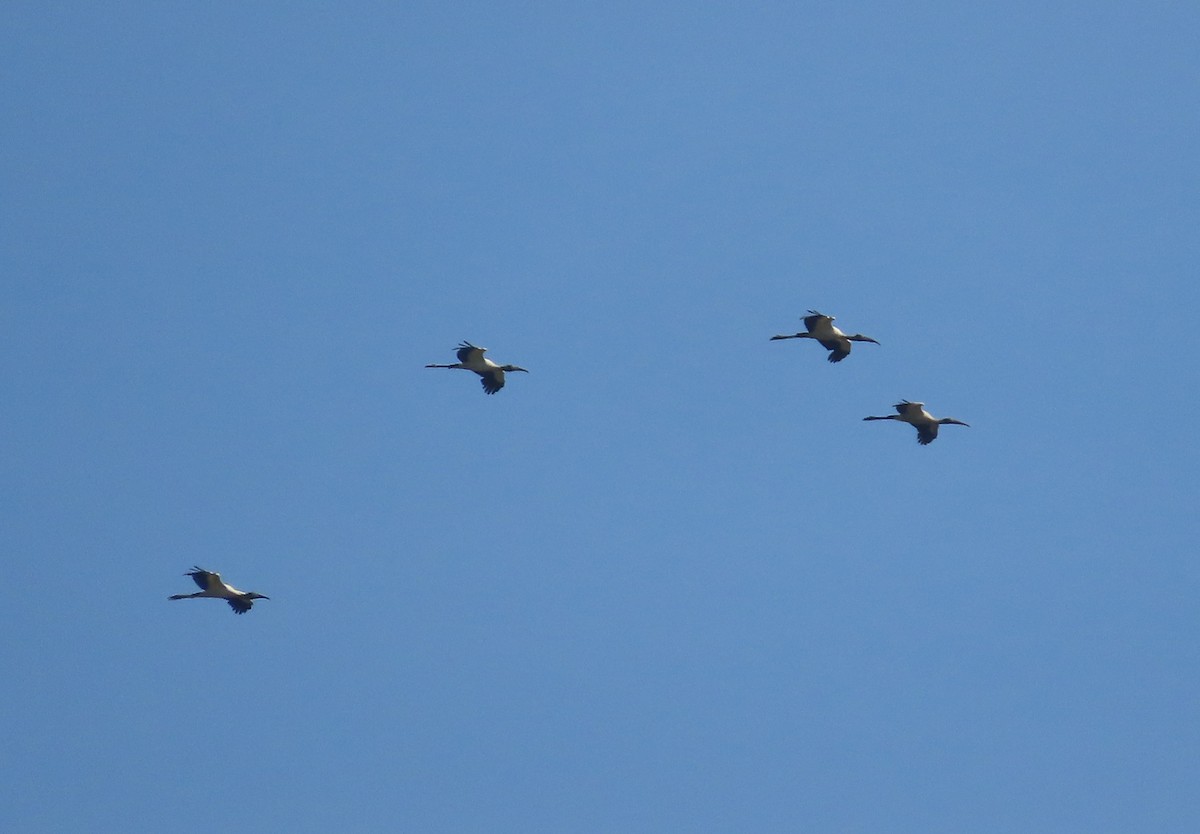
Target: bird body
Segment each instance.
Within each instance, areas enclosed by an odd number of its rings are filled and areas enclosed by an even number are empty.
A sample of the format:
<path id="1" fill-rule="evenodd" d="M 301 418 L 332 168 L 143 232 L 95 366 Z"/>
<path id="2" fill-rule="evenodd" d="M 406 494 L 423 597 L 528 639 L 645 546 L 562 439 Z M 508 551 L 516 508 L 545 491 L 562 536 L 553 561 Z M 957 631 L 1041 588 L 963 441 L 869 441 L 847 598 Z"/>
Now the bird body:
<path id="1" fill-rule="evenodd" d="M 924 409 L 924 403 L 902 400 L 893 406 L 898 413 L 894 415 L 864 417 L 864 421 L 887 420 L 893 420 L 907 423 L 916 427 L 918 444 L 927 445 L 937 438 L 939 425 L 955 425 L 970 426 L 964 422 L 953 418 L 936 418 Z"/>
<path id="2" fill-rule="evenodd" d="M 184 575 L 191 577 L 202 590 L 198 593 L 173 595 L 167 598 L 173 600 L 200 598 L 214 598 L 226 600 L 233 610 L 239 615 L 251 610 L 254 599 L 270 599 L 266 596 L 255 592 L 244 592 L 225 583 L 217 573 L 195 567 Z"/>
<path id="3" fill-rule="evenodd" d="M 505 372 L 529 372 L 525 369 L 514 365 L 500 365 L 485 357 L 487 349 L 475 346 L 464 340 L 459 346 L 456 353 L 459 363 L 449 364 L 427 364 L 426 368 L 466 369 L 480 376 L 482 386 L 486 394 L 491 395 L 501 390 L 505 384 Z"/>
<path id="4" fill-rule="evenodd" d="M 847 334 L 832 324 L 836 317 L 825 315 L 814 310 L 809 310 L 809 315 L 802 319 L 807 331 L 794 334 L 773 336 L 770 340 L 777 340 L 799 338 L 808 338 L 816 341 L 829 351 L 828 361 L 832 363 L 840 362 L 849 355 L 854 341 L 880 343 L 876 340 L 862 334 Z"/>

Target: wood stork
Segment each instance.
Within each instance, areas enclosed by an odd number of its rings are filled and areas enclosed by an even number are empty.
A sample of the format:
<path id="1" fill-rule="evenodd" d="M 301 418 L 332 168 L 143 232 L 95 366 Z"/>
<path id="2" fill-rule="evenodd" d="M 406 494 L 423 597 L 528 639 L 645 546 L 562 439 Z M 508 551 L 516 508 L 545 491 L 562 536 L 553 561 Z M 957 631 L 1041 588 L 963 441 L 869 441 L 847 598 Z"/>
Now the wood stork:
<path id="1" fill-rule="evenodd" d="M 924 403 L 902 400 L 893 406 L 899 414 L 895 415 L 865 417 L 863 421 L 888 420 L 894 420 L 908 423 L 916 427 L 918 444 L 927 445 L 937 439 L 939 425 L 960 425 L 969 427 L 967 423 L 953 418 L 935 418 L 923 409 Z"/>
<path id="2" fill-rule="evenodd" d="M 840 362 L 850 354 L 853 341 L 879 343 L 876 339 L 861 334 L 848 335 L 832 324 L 836 317 L 825 315 L 814 310 L 809 310 L 809 315 L 802 319 L 807 331 L 789 335 L 775 335 L 769 340 L 777 340 L 799 338 L 807 338 L 814 339 L 830 352 L 827 360 L 832 363 Z"/>
<path id="3" fill-rule="evenodd" d="M 198 593 L 173 595 L 167 598 L 173 600 L 200 598 L 216 598 L 226 600 L 236 614 L 243 614 L 251 610 L 254 599 L 270 599 L 266 596 L 255 592 L 244 592 L 229 585 L 222 580 L 219 574 L 195 567 L 184 575 L 190 576 L 202 590 Z"/>
<path id="4" fill-rule="evenodd" d="M 454 364 L 427 364 L 426 368 L 466 369 L 472 371 L 480 376 L 483 389 L 489 395 L 495 394 L 505 386 L 505 372 L 529 372 L 525 369 L 514 365 L 499 365 L 483 355 L 488 350 L 464 341 L 459 346 L 456 353 L 459 362 Z"/>

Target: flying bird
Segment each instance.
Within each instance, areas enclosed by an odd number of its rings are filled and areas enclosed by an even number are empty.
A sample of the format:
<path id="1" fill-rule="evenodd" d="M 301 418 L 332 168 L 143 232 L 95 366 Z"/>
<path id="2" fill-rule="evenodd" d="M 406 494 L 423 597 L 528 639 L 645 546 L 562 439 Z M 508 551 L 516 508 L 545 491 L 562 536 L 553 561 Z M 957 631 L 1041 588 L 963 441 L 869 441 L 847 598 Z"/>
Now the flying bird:
<path id="1" fill-rule="evenodd" d="M 924 403 L 902 400 L 893 406 L 899 414 L 895 415 L 865 417 L 863 421 L 888 420 L 894 420 L 908 423 L 916 427 L 918 444 L 928 445 L 937 438 L 939 425 L 960 425 L 969 427 L 968 423 L 952 418 L 935 418 L 923 409 Z"/>
<path id="2" fill-rule="evenodd" d="M 225 583 L 217 573 L 195 567 L 184 575 L 191 577 L 202 590 L 198 593 L 173 595 L 167 598 L 173 600 L 200 598 L 211 598 L 224 599 L 237 614 L 243 614 L 251 610 L 254 599 L 270 599 L 266 596 L 255 592 L 244 592 Z"/>
<path id="3" fill-rule="evenodd" d="M 505 386 L 505 372 L 529 372 L 525 369 L 511 364 L 499 365 L 484 356 L 487 350 L 464 341 L 459 346 L 456 353 L 458 364 L 427 364 L 425 368 L 442 368 L 470 370 L 480 376 L 483 389 L 489 395 L 495 394 Z"/>
<path id="4" fill-rule="evenodd" d="M 830 352 L 827 360 L 832 363 L 840 362 L 850 354 L 852 347 L 851 343 L 855 341 L 879 344 L 877 340 L 862 334 L 847 335 L 833 324 L 835 317 L 826 315 L 810 309 L 808 316 L 802 318 L 807 331 L 789 335 L 775 335 L 769 340 L 777 340 L 799 338 L 809 338 L 815 340 Z"/>

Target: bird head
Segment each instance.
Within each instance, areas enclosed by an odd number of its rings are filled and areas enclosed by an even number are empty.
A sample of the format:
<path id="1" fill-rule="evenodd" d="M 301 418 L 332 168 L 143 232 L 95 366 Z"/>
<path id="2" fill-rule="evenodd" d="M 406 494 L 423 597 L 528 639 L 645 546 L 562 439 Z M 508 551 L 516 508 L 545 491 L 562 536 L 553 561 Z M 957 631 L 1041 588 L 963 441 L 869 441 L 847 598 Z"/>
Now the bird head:
<path id="1" fill-rule="evenodd" d="M 247 599 L 271 599 L 267 596 L 256 592 L 249 592 L 245 595 Z"/>
<path id="2" fill-rule="evenodd" d="M 518 366 L 512 365 L 504 365 L 501 369 L 507 372 L 528 372 L 528 370 Z"/>

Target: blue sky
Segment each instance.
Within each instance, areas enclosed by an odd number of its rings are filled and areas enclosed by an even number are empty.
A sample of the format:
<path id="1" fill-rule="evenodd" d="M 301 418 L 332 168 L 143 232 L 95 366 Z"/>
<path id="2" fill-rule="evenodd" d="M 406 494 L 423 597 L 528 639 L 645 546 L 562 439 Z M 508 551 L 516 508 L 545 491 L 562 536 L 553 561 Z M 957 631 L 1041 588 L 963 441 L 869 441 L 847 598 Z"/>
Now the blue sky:
<path id="1" fill-rule="evenodd" d="M 7 778 L 0 828 L 20 832 L 209 830 L 493 832 L 1193 832 L 1199 823 L 1195 396 L 1199 11 L 1190 3 L 416 3 L 398 4 L 8 4 L 0 14 L 1 362 L 4 377 L 0 729 Z M 771 342 L 813 307 L 876 339 L 836 366 L 811 342 Z M 425 370 L 466 338 L 531 371 L 488 398 L 469 373 Z M 241 618 L 216 602 L 167 602 L 195 563 L 272 597 Z M 971 423 L 919 448 L 909 426 L 861 421 L 905 397 Z"/>

